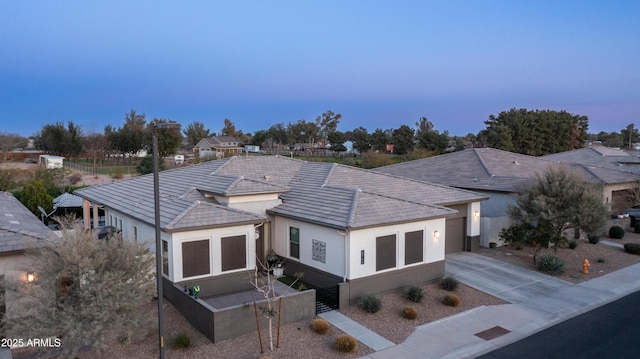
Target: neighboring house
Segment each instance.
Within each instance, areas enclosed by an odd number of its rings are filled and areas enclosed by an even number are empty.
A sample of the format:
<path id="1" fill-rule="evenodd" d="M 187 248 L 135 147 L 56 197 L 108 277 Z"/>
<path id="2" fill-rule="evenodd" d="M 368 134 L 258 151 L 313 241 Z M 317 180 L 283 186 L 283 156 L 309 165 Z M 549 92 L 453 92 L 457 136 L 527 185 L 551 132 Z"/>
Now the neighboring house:
<path id="1" fill-rule="evenodd" d="M 251 288 L 246 276 L 273 251 L 285 259 L 285 274 L 304 272 L 304 282 L 316 289 L 335 284 L 341 286 L 340 302 L 343 307 L 362 295 L 401 288 L 407 285 L 435 280 L 443 277 L 445 253 L 473 249 L 479 246 L 480 222 L 480 202 L 488 198 L 481 194 L 336 164 L 303 161 L 277 156 L 239 156 L 159 172 L 160 221 L 162 244 L 163 275 L 168 282 L 182 286 L 201 285 L 201 297 L 214 296 Z M 153 175 L 146 175 L 118 182 L 76 190 L 75 194 L 85 198 L 85 217 L 89 217 L 89 202 L 105 207 L 107 224 L 121 229 L 124 237 L 149 242 L 154 251 L 154 208 Z"/>
<path id="2" fill-rule="evenodd" d="M 39 247 L 47 240 L 52 238 L 54 232 L 45 225 L 31 212 L 11 194 L 7 192 L 0 192 L 0 276 L 23 280 L 35 280 L 38 274 L 29 270 L 29 263 L 25 255 L 25 251 L 30 249 Z M 7 313 L 11 313 L 11 301 L 14 293 L 6 293 L 6 298 L 0 298 L 0 313 L 5 314 L 5 302 L 7 306 Z"/>
<path id="3" fill-rule="evenodd" d="M 408 178 L 476 191 L 489 197 L 489 200 L 482 202 L 481 208 L 482 217 L 481 240 L 482 246 L 488 247 L 490 242 L 498 242 L 498 235 L 501 229 L 512 224 L 506 213 L 508 205 L 514 204 L 517 187 L 529 185 L 534 175 L 543 171 L 550 166 L 557 165 L 560 161 L 553 161 L 545 157 L 533 157 L 490 148 L 475 148 L 374 169 L 375 172 L 392 174 Z M 623 194 L 635 185 L 636 181 L 640 180 L 640 175 L 623 171 L 593 165 L 570 163 L 564 163 L 568 168 L 577 172 L 584 178 L 585 182 L 596 186 L 602 194 L 603 203 L 613 210 L 624 207 Z"/>
<path id="4" fill-rule="evenodd" d="M 600 146 L 591 146 L 593 147 L 583 148 L 544 156 L 541 158 L 556 161 L 583 164 L 607 168 L 640 174 L 640 151 L 626 151 L 619 149 Z"/>
<path id="5" fill-rule="evenodd" d="M 214 136 L 212 137 L 204 138 L 197 143 L 194 147 L 193 150 L 196 155 L 202 157 L 222 157 L 229 154 L 233 155 L 242 152 L 242 142 L 230 136 Z"/>

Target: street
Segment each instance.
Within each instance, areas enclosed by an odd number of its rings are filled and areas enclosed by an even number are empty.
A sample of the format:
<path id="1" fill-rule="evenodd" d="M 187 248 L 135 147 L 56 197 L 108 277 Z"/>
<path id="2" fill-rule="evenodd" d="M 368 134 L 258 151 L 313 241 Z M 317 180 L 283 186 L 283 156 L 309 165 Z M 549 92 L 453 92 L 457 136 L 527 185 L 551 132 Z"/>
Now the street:
<path id="1" fill-rule="evenodd" d="M 520 341 L 484 355 L 478 358 L 492 359 L 501 358 L 507 359 L 520 358 L 638 358 L 640 351 L 640 345 L 637 340 L 640 336 L 640 292 L 636 292 L 590 312 L 581 315 L 552 327 Z"/>

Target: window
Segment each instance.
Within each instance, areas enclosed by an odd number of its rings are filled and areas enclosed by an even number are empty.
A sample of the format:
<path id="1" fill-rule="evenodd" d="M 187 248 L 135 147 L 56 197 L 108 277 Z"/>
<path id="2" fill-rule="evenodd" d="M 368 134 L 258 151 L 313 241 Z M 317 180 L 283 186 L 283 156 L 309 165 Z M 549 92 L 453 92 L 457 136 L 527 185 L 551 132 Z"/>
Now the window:
<path id="1" fill-rule="evenodd" d="M 169 268 L 168 247 L 168 242 L 164 240 L 162 242 L 162 273 L 168 276 L 169 274 Z"/>
<path id="2" fill-rule="evenodd" d="M 421 262 L 423 261 L 423 243 L 424 233 L 422 229 L 418 231 L 408 232 L 405 233 L 405 265 Z"/>
<path id="3" fill-rule="evenodd" d="M 133 226 L 133 236 L 135 241 L 139 240 L 138 239 L 138 230 L 137 226 Z"/>
<path id="4" fill-rule="evenodd" d="M 210 249 L 209 240 L 199 240 L 197 241 L 183 242 L 182 245 L 183 277 L 188 277 L 207 274 L 210 274 Z"/>
<path id="5" fill-rule="evenodd" d="M 291 257 L 299 259 L 299 242 L 300 244 L 299 235 L 299 229 L 295 227 L 290 227 L 289 230 L 290 252 Z"/>
<path id="6" fill-rule="evenodd" d="M 238 235 L 240 236 L 225 237 L 221 238 L 221 252 L 222 258 L 221 262 L 222 266 L 222 271 L 227 271 L 237 269 L 241 269 L 246 267 L 246 235 Z"/>
<path id="7" fill-rule="evenodd" d="M 382 236 L 376 238 L 376 271 L 380 271 L 385 269 L 392 268 L 396 267 L 396 234 L 392 235 Z"/>
<path id="8" fill-rule="evenodd" d="M 122 219 L 119 219 L 119 227 L 118 227 L 121 231 L 123 228 L 122 223 Z"/>

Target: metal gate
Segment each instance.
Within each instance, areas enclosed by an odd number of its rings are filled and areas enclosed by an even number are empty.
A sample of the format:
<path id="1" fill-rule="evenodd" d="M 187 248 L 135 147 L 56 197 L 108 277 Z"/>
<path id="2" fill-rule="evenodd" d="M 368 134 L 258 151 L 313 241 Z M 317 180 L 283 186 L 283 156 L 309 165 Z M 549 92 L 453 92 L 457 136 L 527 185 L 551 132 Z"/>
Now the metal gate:
<path id="1" fill-rule="evenodd" d="M 338 309 L 339 305 L 339 289 L 338 285 L 333 285 L 328 287 L 320 288 L 315 288 L 316 292 L 316 314 Z"/>

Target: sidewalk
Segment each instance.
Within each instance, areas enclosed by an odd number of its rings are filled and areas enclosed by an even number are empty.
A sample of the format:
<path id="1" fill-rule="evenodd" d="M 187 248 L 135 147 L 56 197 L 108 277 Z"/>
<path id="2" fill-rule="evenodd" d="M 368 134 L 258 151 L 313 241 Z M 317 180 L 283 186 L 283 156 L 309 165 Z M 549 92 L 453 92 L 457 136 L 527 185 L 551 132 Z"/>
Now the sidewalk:
<path id="1" fill-rule="evenodd" d="M 633 265 L 594 279 L 577 284 L 573 284 L 502 262 L 472 253 L 459 253 L 447 258 L 446 269 L 448 275 L 453 275 L 465 284 L 492 294 L 508 301 L 513 304 L 478 307 L 459 314 L 420 326 L 402 343 L 375 352 L 365 357 L 373 359 L 422 358 L 472 358 L 489 352 L 534 334 L 556 324 L 640 290 L 640 264 Z"/>

